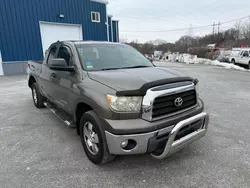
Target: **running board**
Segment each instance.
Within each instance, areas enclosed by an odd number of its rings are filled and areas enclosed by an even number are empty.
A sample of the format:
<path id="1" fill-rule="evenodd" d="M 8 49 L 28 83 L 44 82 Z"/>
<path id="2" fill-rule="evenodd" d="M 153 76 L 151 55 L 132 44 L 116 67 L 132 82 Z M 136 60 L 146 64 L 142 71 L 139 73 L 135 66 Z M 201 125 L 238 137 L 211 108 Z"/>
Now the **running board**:
<path id="1" fill-rule="evenodd" d="M 75 127 L 76 129 L 76 126 L 73 121 L 70 117 L 69 115 L 68 115 L 62 110 L 58 108 L 54 105 L 51 103 L 47 101 L 43 103 L 45 104 L 44 105 L 53 113 L 62 121 L 70 128 L 74 129 Z"/>

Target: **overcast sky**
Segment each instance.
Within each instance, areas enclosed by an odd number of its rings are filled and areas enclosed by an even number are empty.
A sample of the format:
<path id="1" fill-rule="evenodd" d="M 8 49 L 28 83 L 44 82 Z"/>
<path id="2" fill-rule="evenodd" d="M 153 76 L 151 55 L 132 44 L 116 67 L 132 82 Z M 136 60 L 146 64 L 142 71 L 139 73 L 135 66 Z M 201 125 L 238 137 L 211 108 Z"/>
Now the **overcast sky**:
<path id="1" fill-rule="evenodd" d="M 114 15 L 114 19 L 118 19 L 120 24 L 120 37 L 132 40 L 138 39 L 141 42 L 143 42 L 160 38 L 171 42 L 178 40 L 180 36 L 190 33 L 190 29 L 182 31 L 162 32 L 125 32 L 128 31 L 154 31 L 184 28 L 190 28 L 190 24 L 193 27 L 213 24 L 213 21 L 217 23 L 239 18 L 250 15 L 250 0 L 210 0 L 208 1 L 202 0 L 145 0 L 109 0 L 108 13 Z M 212 27 L 208 27 L 206 28 L 192 29 L 192 35 L 202 35 L 212 33 Z M 221 29 L 226 30 L 235 24 L 233 23 L 222 24 Z"/>

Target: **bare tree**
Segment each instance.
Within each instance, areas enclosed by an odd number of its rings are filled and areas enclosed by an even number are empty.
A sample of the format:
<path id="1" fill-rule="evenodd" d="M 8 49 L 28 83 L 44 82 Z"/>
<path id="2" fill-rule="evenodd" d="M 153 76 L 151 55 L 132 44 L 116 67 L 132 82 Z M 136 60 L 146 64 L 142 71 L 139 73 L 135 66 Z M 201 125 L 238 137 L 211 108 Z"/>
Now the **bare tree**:
<path id="1" fill-rule="evenodd" d="M 165 40 L 160 39 L 156 39 L 156 40 L 149 41 L 148 43 L 150 43 L 156 46 L 159 45 L 167 43 Z"/>
<path id="2" fill-rule="evenodd" d="M 242 32 L 243 26 L 241 20 L 238 21 L 237 20 L 234 26 L 235 30 L 236 30 L 235 35 L 236 36 L 234 36 L 236 41 L 236 45 L 238 45 L 238 41 L 242 38 Z"/>
<path id="3" fill-rule="evenodd" d="M 129 43 L 129 40 L 126 38 L 122 37 L 121 39 L 120 37 L 120 41 L 119 39 L 120 43 L 124 43 L 125 44 Z"/>
<path id="4" fill-rule="evenodd" d="M 250 18 L 246 21 L 245 21 L 243 26 L 242 27 L 242 32 L 244 39 L 245 39 L 249 40 L 250 38 Z"/>

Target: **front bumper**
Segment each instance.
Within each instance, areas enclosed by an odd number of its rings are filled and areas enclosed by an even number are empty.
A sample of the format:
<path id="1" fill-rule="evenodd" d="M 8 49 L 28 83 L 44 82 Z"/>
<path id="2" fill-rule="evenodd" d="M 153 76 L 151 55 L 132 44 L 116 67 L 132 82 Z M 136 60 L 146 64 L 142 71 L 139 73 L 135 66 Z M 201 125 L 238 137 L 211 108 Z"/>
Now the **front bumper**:
<path id="1" fill-rule="evenodd" d="M 151 132 L 147 133 L 126 135 L 115 135 L 107 131 L 105 131 L 108 146 L 110 154 L 121 155 L 127 155 L 138 154 L 151 153 L 152 156 L 158 159 L 163 159 L 171 154 L 176 152 L 188 144 L 193 142 L 199 139 L 205 135 L 208 127 L 209 117 L 207 113 L 203 112 L 201 113 L 181 121 L 175 125 L 169 126 L 165 128 Z M 126 141 L 131 139 L 136 145 L 131 149 L 125 149 L 121 146 L 122 142 Z"/>

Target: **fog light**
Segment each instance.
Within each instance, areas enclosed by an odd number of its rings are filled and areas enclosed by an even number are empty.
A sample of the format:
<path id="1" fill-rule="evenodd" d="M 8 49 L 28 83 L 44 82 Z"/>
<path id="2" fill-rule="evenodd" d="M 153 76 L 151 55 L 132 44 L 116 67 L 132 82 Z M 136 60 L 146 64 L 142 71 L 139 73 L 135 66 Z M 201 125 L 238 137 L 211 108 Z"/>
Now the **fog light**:
<path id="1" fill-rule="evenodd" d="M 127 147 L 126 146 L 128 145 L 128 140 L 126 140 L 122 142 L 121 145 L 121 146 L 123 149 Z"/>

